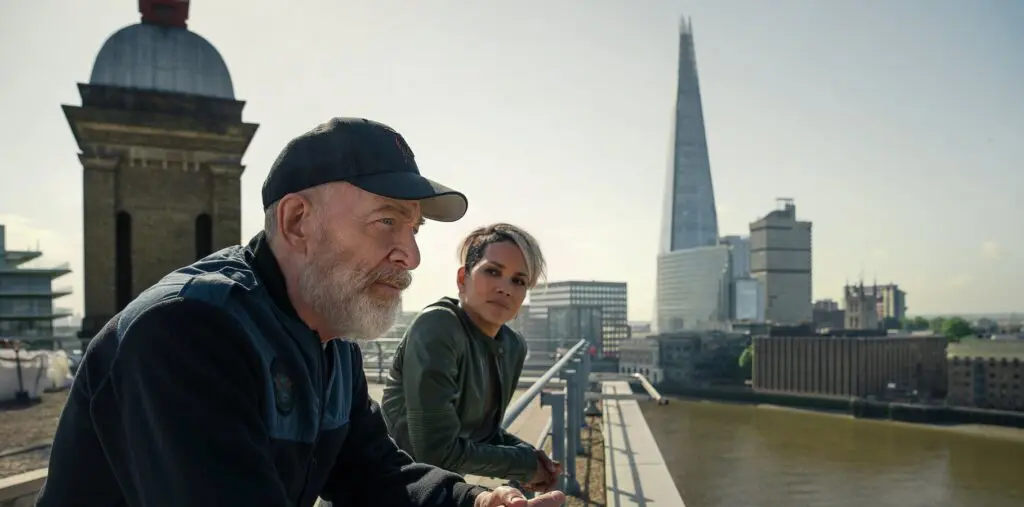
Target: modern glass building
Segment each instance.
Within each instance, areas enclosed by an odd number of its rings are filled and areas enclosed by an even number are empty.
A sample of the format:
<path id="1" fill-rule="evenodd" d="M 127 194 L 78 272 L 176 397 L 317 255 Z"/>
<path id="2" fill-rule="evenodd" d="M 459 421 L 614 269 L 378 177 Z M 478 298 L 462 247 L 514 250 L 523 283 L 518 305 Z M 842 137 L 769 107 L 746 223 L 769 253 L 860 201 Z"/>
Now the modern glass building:
<path id="1" fill-rule="evenodd" d="M 678 77 L 671 147 L 671 158 L 668 165 L 664 194 L 660 252 L 667 252 L 714 245 L 718 238 L 717 215 L 712 181 L 695 53 L 692 23 L 685 19 L 681 26 L 679 44 Z"/>
<path id="2" fill-rule="evenodd" d="M 53 287 L 52 281 L 71 272 L 67 263 L 53 267 L 27 267 L 23 265 L 41 257 L 43 252 L 33 250 L 7 250 L 5 243 L 5 227 L 0 224 L 0 339 L 11 339 L 29 341 L 44 341 L 54 339 L 54 321 L 69 317 L 73 314 L 69 308 L 56 308 L 53 304 L 54 300 L 71 294 L 70 287 Z"/>
<path id="3" fill-rule="evenodd" d="M 620 343 L 630 337 L 630 330 L 627 320 L 627 284 L 622 282 L 578 281 L 563 281 L 537 285 L 531 292 L 529 309 L 531 318 L 544 318 L 547 322 L 547 338 L 550 350 L 571 344 L 585 337 L 596 346 L 599 357 L 617 357 Z"/>
<path id="4" fill-rule="evenodd" d="M 730 318 L 731 309 L 732 267 L 729 245 L 716 245 L 662 253 L 657 258 L 657 315 L 656 330 L 660 334 L 694 330 L 725 329 Z"/>

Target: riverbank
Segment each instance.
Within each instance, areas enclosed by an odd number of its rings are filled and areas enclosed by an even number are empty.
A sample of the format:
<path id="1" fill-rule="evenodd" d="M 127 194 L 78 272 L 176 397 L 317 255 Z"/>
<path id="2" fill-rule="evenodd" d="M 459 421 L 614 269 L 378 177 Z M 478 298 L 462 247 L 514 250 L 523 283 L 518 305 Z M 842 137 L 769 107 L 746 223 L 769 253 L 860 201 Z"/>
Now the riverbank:
<path id="1" fill-rule="evenodd" d="M 892 424 L 924 430 L 950 432 L 968 435 L 1015 441 L 1024 443 L 1024 429 L 1010 427 L 973 424 L 941 424 L 919 423 L 884 419 L 858 418 L 846 413 L 834 411 L 809 409 L 766 404 L 739 403 L 735 402 L 715 400 L 707 400 L 683 397 L 675 397 L 682 400 L 715 403 L 734 403 L 738 405 L 749 405 L 760 409 L 777 410 L 816 416 L 862 421 L 867 423 Z"/>
<path id="2" fill-rule="evenodd" d="M 1018 433 L 1024 434 L 1024 413 L 944 406 L 865 400 L 866 399 L 760 392 L 744 388 L 720 387 L 702 388 L 662 385 L 658 389 L 664 394 L 684 399 L 716 401 L 790 408 L 868 420 L 892 421 L 926 427 L 981 433 L 997 428 L 1004 430 L 998 433 L 1010 435 Z"/>

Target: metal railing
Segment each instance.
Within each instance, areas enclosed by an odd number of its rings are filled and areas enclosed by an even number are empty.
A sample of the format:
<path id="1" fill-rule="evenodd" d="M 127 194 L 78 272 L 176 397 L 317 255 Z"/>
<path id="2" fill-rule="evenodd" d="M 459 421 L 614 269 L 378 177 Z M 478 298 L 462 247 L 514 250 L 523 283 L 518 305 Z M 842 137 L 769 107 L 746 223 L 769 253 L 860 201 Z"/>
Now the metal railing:
<path id="1" fill-rule="evenodd" d="M 640 373 L 634 373 L 632 376 L 638 381 L 651 398 L 653 400 L 659 405 L 668 405 L 668 399 L 663 397 L 646 377 L 646 376 Z"/>
<path id="2" fill-rule="evenodd" d="M 378 383 L 384 383 L 384 378 L 392 363 L 397 348 L 402 339 L 394 338 L 380 338 L 372 342 L 372 347 L 367 345 L 363 350 L 363 358 L 364 370 L 369 378 L 375 374 Z M 525 362 L 529 364 L 533 352 L 528 350 Z"/>
<path id="3" fill-rule="evenodd" d="M 582 429 L 585 425 L 584 414 L 586 394 L 590 389 L 591 356 L 586 352 L 587 340 L 581 340 L 572 347 L 523 394 L 508 409 L 502 422 L 502 427 L 507 430 L 539 395 L 541 406 L 551 406 L 551 416 L 536 444 L 537 448 L 543 448 L 547 438 L 551 438 L 551 456 L 563 465 L 563 475 L 559 479 L 558 489 L 569 495 L 580 495 L 580 487 L 576 472 L 576 456 L 584 453 L 581 439 Z M 545 390 L 556 375 L 564 382 L 564 386 L 558 391 Z"/>

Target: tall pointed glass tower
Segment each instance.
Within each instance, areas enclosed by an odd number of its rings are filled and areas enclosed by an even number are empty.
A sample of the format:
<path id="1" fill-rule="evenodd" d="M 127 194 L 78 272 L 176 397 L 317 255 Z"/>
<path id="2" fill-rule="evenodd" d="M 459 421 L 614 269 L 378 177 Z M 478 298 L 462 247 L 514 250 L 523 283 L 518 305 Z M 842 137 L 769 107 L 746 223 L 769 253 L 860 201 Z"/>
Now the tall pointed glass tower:
<path id="1" fill-rule="evenodd" d="M 671 154 L 667 172 L 662 220 L 660 250 L 663 253 L 717 244 L 718 232 L 717 216 L 711 175 L 695 53 L 692 25 L 689 19 L 683 19 L 680 30 L 676 103 L 672 132 Z"/>

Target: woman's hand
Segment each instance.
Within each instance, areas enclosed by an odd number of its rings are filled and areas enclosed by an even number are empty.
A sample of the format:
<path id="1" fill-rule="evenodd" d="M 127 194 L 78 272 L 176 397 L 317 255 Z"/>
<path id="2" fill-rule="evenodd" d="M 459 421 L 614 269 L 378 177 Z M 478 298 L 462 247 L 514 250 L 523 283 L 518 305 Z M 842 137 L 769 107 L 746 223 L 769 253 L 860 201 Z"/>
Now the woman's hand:
<path id="1" fill-rule="evenodd" d="M 535 492 L 545 492 L 550 491 L 555 487 L 562 472 L 562 465 L 554 461 L 542 450 L 535 450 L 538 460 L 537 469 L 532 479 L 527 483 L 522 486 L 524 490 Z"/>
<path id="2" fill-rule="evenodd" d="M 565 501 L 565 495 L 559 491 L 550 492 L 529 500 L 524 497 L 520 491 L 510 487 L 503 486 L 494 490 L 483 493 L 476 497 L 473 507 L 557 507 L 563 505 Z"/>

